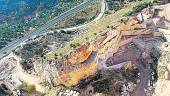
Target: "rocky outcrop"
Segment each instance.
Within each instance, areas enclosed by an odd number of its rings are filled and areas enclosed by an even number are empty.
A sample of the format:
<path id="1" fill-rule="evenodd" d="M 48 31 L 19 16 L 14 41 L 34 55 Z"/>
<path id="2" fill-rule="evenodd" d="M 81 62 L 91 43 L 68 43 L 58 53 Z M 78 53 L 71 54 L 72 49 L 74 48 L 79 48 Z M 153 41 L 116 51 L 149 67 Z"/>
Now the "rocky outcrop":
<path id="1" fill-rule="evenodd" d="M 54 86 L 55 84 L 56 86 L 62 84 L 69 87 L 74 85 L 78 84 L 78 82 L 84 78 L 88 78 L 87 77 L 92 75 L 95 74 L 97 67 L 97 65 L 95 61 L 90 64 L 86 65 L 84 65 L 80 66 L 82 67 L 77 68 L 77 70 L 74 70 L 66 73 L 66 72 L 55 78 L 53 82 L 54 82 Z"/>

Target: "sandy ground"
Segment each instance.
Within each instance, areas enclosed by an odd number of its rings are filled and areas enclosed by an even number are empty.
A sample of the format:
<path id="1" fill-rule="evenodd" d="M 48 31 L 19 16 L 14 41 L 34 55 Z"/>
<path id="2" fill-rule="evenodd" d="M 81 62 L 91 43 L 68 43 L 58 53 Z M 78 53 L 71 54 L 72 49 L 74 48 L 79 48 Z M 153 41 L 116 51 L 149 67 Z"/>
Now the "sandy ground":
<path id="1" fill-rule="evenodd" d="M 0 64 L 9 58 L 13 57 L 17 62 L 16 67 L 16 75 L 17 79 L 18 79 L 28 84 L 29 85 L 35 85 L 37 91 L 44 93 L 48 90 L 44 87 L 40 85 L 40 83 L 42 80 L 42 78 L 38 76 L 34 76 L 24 72 L 21 66 L 20 65 L 19 60 L 20 62 L 20 58 L 19 58 L 13 54 L 12 53 L 10 54 L 1 60 L 0 59 Z"/>
<path id="2" fill-rule="evenodd" d="M 31 75 L 27 73 L 23 72 L 22 68 L 21 67 L 19 62 L 17 62 L 17 75 L 19 79 L 27 83 L 27 84 L 34 85 L 36 86 L 36 90 L 40 92 L 45 93 L 46 89 L 42 86 L 38 83 L 40 83 L 40 81 L 42 81 L 40 77 Z"/>
<path id="3" fill-rule="evenodd" d="M 170 96 L 170 81 L 168 80 L 161 80 L 157 82 L 157 86 L 155 90 L 156 94 L 153 96 Z"/>

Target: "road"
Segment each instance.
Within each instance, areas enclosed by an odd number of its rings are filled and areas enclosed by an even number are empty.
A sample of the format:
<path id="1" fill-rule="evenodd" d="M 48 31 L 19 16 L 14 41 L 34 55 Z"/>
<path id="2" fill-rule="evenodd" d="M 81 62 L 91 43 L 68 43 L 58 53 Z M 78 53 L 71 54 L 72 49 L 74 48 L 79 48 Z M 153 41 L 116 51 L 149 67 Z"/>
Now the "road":
<path id="1" fill-rule="evenodd" d="M 78 12 L 82 9 L 95 2 L 97 0 L 88 0 L 84 2 L 77 6 L 76 6 L 73 8 L 63 13 L 56 17 L 51 20 L 50 20 L 46 23 L 37 29 L 33 31 L 28 33 L 23 37 L 18 40 L 12 42 L 8 45 L 0 50 L 0 59 L 12 52 L 12 50 L 13 50 L 20 46 L 21 44 L 22 43 L 27 41 L 30 37 L 37 36 L 40 34 L 41 34 L 47 29 L 51 27 L 60 21 L 71 15 L 72 15 Z"/>
<path id="2" fill-rule="evenodd" d="M 106 4 L 105 0 L 101 0 L 101 8 L 100 12 L 97 17 L 93 20 L 87 23 L 80 25 L 68 28 L 59 29 L 59 30 L 63 30 L 68 31 L 79 29 L 87 26 L 88 25 L 93 22 L 96 22 L 103 17 L 104 13 L 106 9 Z"/>

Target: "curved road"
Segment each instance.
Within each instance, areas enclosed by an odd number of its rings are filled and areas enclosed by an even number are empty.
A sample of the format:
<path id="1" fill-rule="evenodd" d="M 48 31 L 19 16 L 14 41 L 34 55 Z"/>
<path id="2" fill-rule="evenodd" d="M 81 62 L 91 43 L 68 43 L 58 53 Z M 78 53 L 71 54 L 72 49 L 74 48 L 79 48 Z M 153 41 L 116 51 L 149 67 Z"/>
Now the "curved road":
<path id="1" fill-rule="evenodd" d="M 84 27 L 86 27 L 89 23 L 99 21 L 97 20 L 101 19 L 104 14 L 104 13 L 106 9 L 106 4 L 105 0 L 101 0 L 101 7 L 100 12 L 97 17 L 93 20 L 87 23 L 81 25 L 68 28 L 59 29 L 59 30 L 63 30 L 67 31 L 74 30 Z"/>
<path id="2" fill-rule="evenodd" d="M 49 28 L 60 21 L 69 16 L 74 14 L 75 13 L 79 12 L 80 10 L 95 2 L 97 0 L 88 0 L 75 7 L 65 12 L 51 20 L 46 23 L 37 29 L 33 31 L 28 33 L 23 37 L 18 40 L 15 41 L 10 43 L 10 44 L 0 50 L 0 59 L 2 58 L 11 52 L 19 46 L 20 46 L 20 44 L 26 41 L 31 37 L 33 37 L 39 35 L 41 33 L 43 33 L 43 31 Z"/>

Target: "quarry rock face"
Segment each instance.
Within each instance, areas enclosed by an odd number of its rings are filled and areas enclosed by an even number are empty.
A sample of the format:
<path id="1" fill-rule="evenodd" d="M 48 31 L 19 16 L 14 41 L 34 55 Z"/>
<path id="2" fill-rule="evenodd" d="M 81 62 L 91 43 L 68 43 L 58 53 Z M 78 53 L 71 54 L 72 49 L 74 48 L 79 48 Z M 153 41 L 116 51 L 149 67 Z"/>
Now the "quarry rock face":
<path id="1" fill-rule="evenodd" d="M 122 20 L 121 24 L 117 27 L 116 31 L 109 32 L 104 38 L 102 37 L 97 40 L 99 41 L 93 42 L 93 43 L 80 46 L 80 48 L 74 50 L 60 60 L 58 64 L 59 76 L 53 80 L 55 86 L 62 84 L 66 86 L 72 86 L 76 85 L 82 80 L 86 78 L 95 74 L 99 69 L 102 70 L 119 69 L 125 65 L 128 64 L 136 64 L 136 65 L 140 64 L 140 60 L 146 64 L 151 63 L 152 63 L 152 61 L 151 56 L 155 54 L 156 47 L 160 42 L 158 41 L 163 41 L 161 33 L 157 32 L 156 33 L 152 27 L 148 27 L 148 29 L 142 27 L 142 26 L 137 19 L 137 18 L 134 17 L 127 20 L 126 21 Z M 109 40 L 113 40 L 113 41 L 108 48 L 104 53 L 101 53 L 102 46 L 104 46 Z M 147 10 L 142 10 L 147 14 L 151 14 L 153 13 L 146 9 Z M 153 17 L 149 15 L 150 16 L 149 18 Z"/>
<path id="2" fill-rule="evenodd" d="M 90 49 L 94 46 L 92 45 L 81 45 L 83 46 L 79 46 L 81 47 L 77 49 L 72 52 L 64 58 L 61 59 L 58 64 L 60 64 L 57 66 L 61 66 L 59 68 L 59 77 L 55 78 L 54 81 L 54 85 L 63 84 L 67 86 L 71 86 L 75 85 L 82 79 L 94 74 L 97 68 L 96 69 L 97 65 L 95 59 L 95 54 L 97 53 Z"/>
<path id="3" fill-rule="evenodd" d="M 81 45 L 83 46 L 79 46 L 81 47 L 75 50 L 76 51 L 70 52 L 70 54 L 68 56 L 68 61 L 66 61 L 70 63 L 68 64 L 73 64 L 80 63 L 84 61 L 88 58 L 92 51 L 90 49 L 90 45 Z"/>

